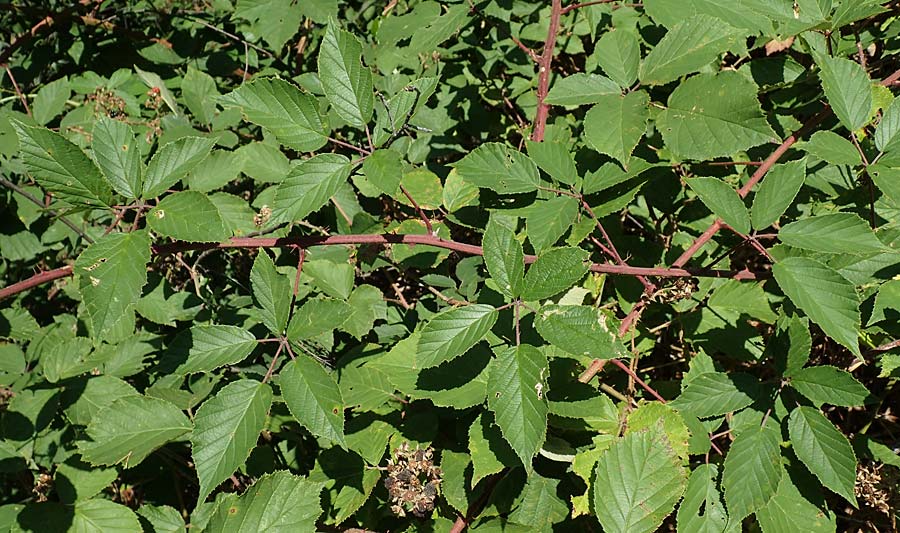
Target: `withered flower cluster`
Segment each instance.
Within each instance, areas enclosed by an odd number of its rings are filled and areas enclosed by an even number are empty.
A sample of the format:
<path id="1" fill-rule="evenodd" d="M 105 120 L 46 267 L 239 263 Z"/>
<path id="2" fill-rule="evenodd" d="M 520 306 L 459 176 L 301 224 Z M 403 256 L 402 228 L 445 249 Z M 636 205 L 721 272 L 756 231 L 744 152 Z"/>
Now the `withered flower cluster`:
<path id="1" fill-rule="evenodd" d="M 388 491 L 391 503 L 391 510 L 398 516 L 404 517 L 408 511 L 418 517 L 425 517 L 435 508 L 435 501 L 438 496 L 442 473 L 441 469 L 433 464 L 433 451 L 431 447 L 420 449 L 410 450 L 408 442 L 403 442 L 400 447 L 394 450 L 391 462 L 387 467 L 388 474 L 384 482 L 385 487 Z"/>
<path id="2" fill-rule="evenodd" d="M 856 496 L 868 506 L 882 513 L 890 514 L 892 508 L 900 502 L 900 495 L 896 490 L 900 478 L 897 474 L 897 470 L 878 463 L 863 463 L 858 466 L 855 490 Z"/>

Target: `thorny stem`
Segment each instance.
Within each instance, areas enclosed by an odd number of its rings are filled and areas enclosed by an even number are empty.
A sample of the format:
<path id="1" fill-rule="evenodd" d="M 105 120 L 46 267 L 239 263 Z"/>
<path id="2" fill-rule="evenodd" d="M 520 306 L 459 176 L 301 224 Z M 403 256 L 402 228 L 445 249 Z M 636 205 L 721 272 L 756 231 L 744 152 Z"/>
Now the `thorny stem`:
<path id="1" fill-rule="evenodd" d="M 239 248 L 266 248 L 327 246 L 332 245 L 383 245 L 399 244 L 432 246 L 470 255 L 483 255 L 483 250 L 480 246 L 444 239 L 433 235 L 411 234 L 349 234 L 325 236 L 317 235 L 289 238 L 236 237 L 221 243 L 211 243 L 175 242 L 167 244 L 156 244 L 152 246 L 152 253 L 156 255 L 166 255 L 185 251 Z M 704 277 L 727 278 L 739 280 L 753 280 L 767 278 L 769 274 L 765 272 L 690 269 L 676 268 L 634 267 L 601 263 L 593 263 L 588 267 L 592 272 L 622 275 L 635 275 L 665 277 Z M 72 275 L 72 267 L 63 267 L 52 271 L 43 273 L 0 290 L 0 300 L 46 282 Z M 526 263 L 532 263 L 538 258 L 533 255 L 527 255 L 523 257 Z"/>
<path id="2" fill-rule="evenodd" d="M 274 369 L 279 357 L 287 342 L 286 340 L 282 340 L 279 345 L 276 351 L 265 375 L 262 382 L 265 383 L 270 379 L 274 371 Z"/>
<path id="3" fill-rule="evenodd" d="M 419 216 L 424 223 L 427 231 L 429 235 L 435 235 L 432 225 L 430 220 L 424 211 L 411 195 L 406 188 L 402 185 L 400 185 L 401 192 L 405 195 L 417 212 Z"/>
<path id="4" fill-rule="evenodd" d="M 797 141 L 812 130 L 832 113 L 830 106 L 812 117 L 799 129 L 786 138 L 763 162 L 751 176 L 747 183 L 737 191 L 741 198 L 746 197 L 749 192 Z M 673 262 L 673 267 L 682 267 L 725 225 L 721 219 L 717 219 Z M 635 324 L 647 303 L 647 300 L 639 300 L 632 308 L 620 325 L 619 333 L 620 337 L 624 336 Z M 900 70 L 896 74 L 900 79 Z"/>
<path id="5" fill-rule="evenodd" d="M 514 311 L 515 333 L 515 337 L 516 347 L 520 346 L 521 342 L 520 325 L 520 300 L 517 299 L 514 303 L 513 307 Z"/>
<path id="6" fill-rule="evenodd" d="M 622 258 L 605 229 L 588 203 L 582 198 L 581 200 L 582 206 L 588 213 L 601 233 L 611 253 L 614 260 L 621 266 L 629 266 Z M 644 287 L 647 294 L 653 294 L 656 290 L 656 286 L 644 276 L 636 276 Z"/>
<path id="7" fill-rule="evenodd" d="M 654 389 L 640 378 L 628 365 L 626 365 L 617 359 L 607 360 L 618 367 L 635 380 L 635 382 L 656 399 L 662 403 L 667 403 L 665 399 Z"/>
<path id="8" fill-rule="evenodd" d="M 20 89 L 14 76 L 12 72 L 8 66 L 5 66 L 5 70 L 11 82 L 16 93 L 23 105 L 27 115 L 31 116 L 32 114 L 26 98 Z"/>
<path id="9" fill-rule="evenodd" d="M 29 193 L 29 192 L 4 178 L 0 178 L 0 184 L 19 194 L 30 201 L 43 209 L 52 216 L 56 217 L 64 224 L 71 229 L 89 244 L 93 244 L 94 240 L 90 237 L 81 229 L 65 217 L 50 209 L 39 199 Z"/>
<path id="10" fill-rule="evenodd" d="M 551 12 L 547 37 L 538 64 L 537 110 L 535 117 L 532 135 L 532 140 L 538 142 L 543 141 L 546 124 L 549 114 L 549 104 L 544 102 L 549 91 L 550 78 L 557 37 L 560 26 L 560 19 L 563 11 L 562 0 L 551 0 Z"/>
<path id="11" fill-rule="evenodd" d="M 348 143 L 332 137 L 327 137 L 327 140 L 332 143 L 358 152 L 367 156 L 371 155 L 371 151 L 361 147 Z"/>
<path id="12" fill-rule="evenodd" d="M 562 9 L 562 14 L 566 14 L 572 11 L 577 9 L 594 5 L 610 3 L 617 1 L 618 0 L 595 0 L 591 1 L 569 5 Z"/>

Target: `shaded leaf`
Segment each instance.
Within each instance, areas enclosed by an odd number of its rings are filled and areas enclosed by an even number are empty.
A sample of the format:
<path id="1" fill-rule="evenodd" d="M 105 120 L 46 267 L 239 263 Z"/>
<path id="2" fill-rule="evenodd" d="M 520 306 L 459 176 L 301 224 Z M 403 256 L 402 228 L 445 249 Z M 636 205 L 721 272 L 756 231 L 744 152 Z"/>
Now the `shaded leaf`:
<path id="1" fill-rule="evenodd" d="M 280 143 L 293 149 L 305 152 L 317 150 L 327 142 L 326 129 L 318 110 L 318 104 L 314 96 L 304 93 L 290 82 L 275 78 L 258 78 L 219 98 L 221 105 L 240 107 L 247 120 L 265 128 L 273 133 Z"/>
<path id="2" fill-rule="evenodd" d="M 245 461 L 255 446 L 272 401 L 272 391 L 268 385 L 250 379 L 241 379 L 225 386 L 212 398 L 203 403 L 196 413 L 191 438 L 193 458 L 200 483 L 198 502 L 202 503 L 217 485 L 233 474 Z"/>
<path id="3" fill-rule="evenodd" d="M 773 267 L 773 273 L 778 284 L 788 297 L 829 335 L 856 355 L 860 355 L 857 337 L 860 325 L 859 302 L 854 286 L 836 271 L 816 260 L 800 257 L 792 257 L 777 262 Z"/>
<path id="4" fill-rule="evenodd" d="M 308 357 L 301 356 L 287 364 L 280 372 L 278 382 L 283 399 L 294 417 L 313 434 L 330 440 L 345 447 L 344 434 L 344 406 L 339 387 L 335 381 L 318 362 Z"/>
<path id="5" fill-rule="evenodd" d="M 781 462 L 780 433 L 771 422 L 767 427 L 761 427 L 757 424 L 740 432 L 736 437 L 725 459 L 722 483 L 730 521 L 739 521 L 762 508 L 769 502 L 775 493 L 784 472 Z"/>
<path id="6" fill-rule="evenodd" d="M 485 336 L 497 320 L 498 313 L 493 306 L 477 304 L 448 309 L 432 317 L 422 330 L 418 345 L 418 360 L 422 368 L 433 367 L 462 355 Z"/>
<path id="7" fill-rule="evenodd" d="M 532 460 L 544 442 L 546 434 L 548 409 L 545 380 L 548 362 L 544 353 L 532 346 L 522 345 L 501 350 L 492 364 L 487 384 L 488 400 L 488 407 L 494 412 L 496 423 L 500 428 L 504 437 L 529 472 L 532 468 Z"/>
<path id="8" fill-rule="evenodd" d="M 20 155 L 27 170 L 41 186 L 53 193 L 59 194 L 62 199 L 71 204 L 95 207 L 110 206 L 112 201 L 111 189 L 94 163 L 75 145 L 57 133 L 41 127 L 31 127 L 17 121 L 10 121 L 18 134 Z"/>
<path id="9" fill-rule="evenodd" d="M 750 231 L 750 217 L 748 211 L 736 190 L 730 185 L 718 178 L 706 177 L 698 177 L 696 178 L 684 178 L 684 180 L 706 206 L 717 216 L 730 226 L 744 235 Z"/>
<path id="10" fill-rule="evenodd" d="M 191 191 L 184 191 L 165 196 L 147 215 L 147 223 L 153 231 L 171 238 L 191 242 L 220 242 L 229 238 L 232 234 L 226 226 L 218 209 L 208 196 L 202 193 Z"/>
<path id="11" fill-rule="evenodd" d="M 371 118 L 374 104 L 374 98 L 372 76 L 368 68 L 361 64 L 362 48 L 356 36 L 337 27 L 334 22 L 330 22 L 320 45 L 318 59 L 318 73 L 326 96 L 339 116 L 350 125 L 361 127 L 365 126 Z"/>
<path id="12" fill-rule="evenodd" d="M 657 123 L 667 146 L 675 153 L 685 157 L 704 160 L 722 156 L 728 156 L 745 149 L 775 140 L 775 135 L 762 112 L 757 96 L 757 88 L 753 82 L 733 70 L 716 74 L 703 74 L 690 78 L 678 86 L 669 97 L 668 108 L 659 115 Z"/>
<path id="13" fill-rule="evenodd" d="M 788 426 L 792 447 L 799 458 L 816 477 L 826 486 L 852 503 L 857 506 L 854 491 L 857 463 L 852 447 L 846 437 L 819 411 L 810 407 L 800 406 L 791 411 Z"/>
<path id="14" fill-rule="evenodd" d="M 111 465 L 121 463 L 127 468 L 135 466 L 144 460 L 151 452 L 191 431 L 191 421 L 174 405 L 164 400 L 138 395 L 129 395 L 114 401 L 95 414 L 86 429 L 87 434 L 93 441 L 79 441 L 78 446 L 84 460 L 92 464 Z"/>
<path id="15" fill-rule="evenodd" d="M 486 188 L 502 194 L 524 193 L 536 190 L 540 182 L 540 177 L 536 165 L 525 155 L 501 143 L 484 143 L 454 164 L 455 169 L 462 179 L 480 188 Z"/>
<path id="16" fill-rule="evenodd" d="M 598 460 L 593 485 L 593 502 L 597 517 L 605 531 L 636 533 L 655 531 L 673 510 L 684 489 L 687 473 L 669 448 L 666 437 L 658 431 L 633 432 L 614 443 Z"/>

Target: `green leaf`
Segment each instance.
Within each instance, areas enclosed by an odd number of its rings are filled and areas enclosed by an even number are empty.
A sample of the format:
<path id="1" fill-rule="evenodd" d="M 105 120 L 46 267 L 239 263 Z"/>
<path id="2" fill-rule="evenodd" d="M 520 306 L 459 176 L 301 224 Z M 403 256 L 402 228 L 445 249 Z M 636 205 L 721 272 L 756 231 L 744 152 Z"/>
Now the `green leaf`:
<path id="1" fill-rule="evenodd" d="M 350 125 L 362 128 L 371 120 L 374 104 L 374 99 L 372 75 L 368 68 L 362 65 L 362 48 L 357 38 L 350 33 L 338 28 L 334 22 L 330 22 L 320 44 L 318 59 L 318 72 L 325 95 L 339 116 Z"/>
<path id="2" fill-rule="evenodd" d="M 293 167 L 288 175 L 278 186 L 275 196 L 271 223 L 300 221 L 325 205 L 339 190 L 346 183 L 351 171 L 350 161 L 344 156 L 336 154 L 319 154 Z"/>
<path id="3" fill-rule="evenodd" d="M 527 140 L 526 145 L 529 157 L 536 163 L 538 167 L 555 180 L 573 186 L 578 176 L 576 165 L 573 156 L 565 143 L 548 141 L 538 142 Z"/>
<path id="4" fill-rule="evenodd" d="M 311 358 L 301 355 L 283 368 L 280 372 L 278 382 L 283 399 L 294 418 L 314 435 L 325 438 L 346 448 L 344 437 L 344 405 L 340 390 L 333 377 L 326 372 L 322 365 Z"/>
<path id="5" fill-rule="evenodd" d="M 71 85 L 68 77 L 63 77 L 46 84 L 37 92 L 31 108 L 34 120 L 39 124 L 44 125 L 65 111 L 65 105 L 71 94 Z"/>
<path id="6" fill-rule="evenodd" d="M 740 233 L 745 234 L 750 231 L 750 217 L 748 211 L 741 198 L 733 187 L 718 178 L 708 177 L 700 177 L 696 178 L 684 178 L 684 180 L 700 199 L 714 214 Z"/>
<path id="7" fill-rule="evenodd" d="M 582 278 L 589 269 L 587 262 L 589 254 L 582 249 L 571 247 L 550 249 L 539 255 L 537 259 L 529 268 L 526 274 L 524 283 L 525 287 L 522 295 L 524 299 L 534 301 L 548 298 L 570 288 Z"/>
<path id="8" fill-rule="evenodd" d="M 702 373 L 693 378 L 678 397 L 669 404 L 676 409 L 701 418 L 717 416 L 740 410 L 752 404 L 758 387 L 757 380 L 751 376 L 739 373 L 727 374 L 718 372 Z"/>
<path id="9" fill-rule="evenodd" d="M 592 484 L 594 508 L 598 519 L 604 530 L 610 533 L 648 533 L 656 530 L 673 510 L 684 490 L 687 473 L 669 447 L 668 439 L 659 431 L 650 430 L 629 434 L 617 441 L 597 461 L 596 476 Z"/>
<path id="10" fill-rule="evenodd" d="M 879 151 L 884 152 L 896 151 L 900 146 L 900 98 L 894 98 L 891 103 L 884 111 L 882 118 L 877 127 L 873 136 L 875 144 Z"/>
<path id="11" fill-rule="evenodd" d="M 548 93 L 545 99 L 546 104 L 555 105 L 575 106 L 594 103 L 604 96 L 621 94 L 621 90 L 617 84 L 607 77 L 595 74 L 577 73 L 564 78 L 558 79 Z"/>
<path id="12" fill-rule="evenodd" d="M 624 357 L 628 359 L 629 355 L 617 336 L 617 321 L 609 314 L 593 306 L 545 305 L 537 313 L 534 324 L 539 334 L 549 343 L 569 353 L 604 359 Z"/>
<path id="13" fill-rule="evenodd" d="M 886 248 L 878 239 L 867 223 L 857 215 L 852 213 L 836 213 L 824 215 L 814 216 L 796 221 L 782 227 L 778 235 L 782 242 L 791 246 L 820 252 L 840 254 L 861 254 L 884 251 Z"/>
<path id="14" fill-rule="evenodd" d="M 117 479 L 118 473 L 115 468 L 93 468 L 89 465 L 77 460 L 70 459 L 58 466 L 54 475 L 54 481 L 61 503 L 70 504 L 89 499 L 95 496 Z"/>
<path id="15" fill-rule="evenodd" d="M 129 126 L 122 122 L 113 120 L 103 116 L 95 123 L 92 134 L 92 147 L 93 155 L 101 171 L 116 192 L 130 199 L 135 199 L 140 196 L 142 188 L 142 167 L 140 150 L 134 134 Z"/>
<path id="16" fill-rule="evenodd" d="M 801 369 L 790 375 L 790 383 L 793 388 L 809 399 L 818 407 L 827 404 L 848 407 L 862 406 L 869 395 L 868 390 L 848 372 L 829 365 L 821 365 Z"/>
<path id="17" fill-rule="evenodd" d="M 86 433 L 93 441 L 78 441 L 79 450 L 84 460 L 95 465 L 111 465 L 121 463 L 128 469 L 142 462 L 151 452 L 191 431 L 191 424 L 187 417 L 174 405 L 164 400 L 138 395 L 129 395 L 115 400 L 95 414 L 86 429 Z"/>
<path id="18" fill-rule="evenodd" d="M 134 387 L 122 380 L 108 375 L 101 375 L 85 378 L 79 382 L 73 382 L 71 386 L 66 388 L 62 397 L 64 404 L 68 405 L 64 412 L 70 423 L 78 425 L 88 425 L 96 413 L 114 401 L 125 396 L 138 394 Z"/>
<path id="19" fill-rule="evenodd" d="M 260 433 L 264 426 L 267 414 L 272 401 L 272 390 L 267 384 L 247 379 L 241 379 L 225 386 L 214 397 L 209 399 L 197 410 L 194 420 L 194 427 L 191 437 L 193 459 L 200 482 L 198 502 L 202 504 L 217 485 L 233 474 L 245 461 L 255 446 Z"/>
<path id="20" fill-rule="evenodd" d="M 392 149 L 381 149 L 375 151 L 364 160 L 363 165 L 363 171 L 370 182 L 376 187 L 384 193 L 391 196 L 395 195 L 400 191 L 399 187 L 403 174 L 402 159 L 402 155 L 398 152 Z"/>
<path id="21" fill-rule="evenodd" d="M 623 89 L 631 87 L 637 79 L 640 62 L 640 44 L 635 32 L 624 30 L 605 31 L 595 44 L 594 51 L 598 63 L 605 73 Z"/>
<path id="22" fill-rule="evenodd" d="M 827 487 L 857 506 L 854 490 L 857 464 L 856 457 L 848 440 L 821 412 L 810 407 L 800 406 L 791 411 L 788 426 L 792 446 L 798 457 L 815 476 Z"/>
<path id="23" fill-rule="evenodd" d="M 186 532 L 184 520 L 178 510 L 166 505 L 158 506 L 144 503 L 137 511 L 140 516 L 150 523 L 154 533 L 182 533 Z"/>
<path id="24" fill-rule="evenodd" d="M 792 476 L 784 475 L 781 480 L 777 491 L 766 506 L 756 512 L 756 516 L 763 533 L 793 533 L 797 531 L 802 531 L 810 533 L 833 533 L 837 530 L 834 513 L 819 507 L 824 507 L 821 503 L 817 505 L 806 498 L 792 481 Z"/>
<path id="25" fill-rule="evenodd" d="M 192 65 L 189 65 L 181 85 L 182 93 L 186 106 L 199 122 L 205 124 L 210 124 L 215 117 L 216 109 L 216 97 L 218 97 L 215 81 L 212 76 L 196 68 Z M 242 88 L 248 85 L 244 84 Z"/>
<path id="26" fill-rule="evenodd" d="M 788 297 L 832 338 L 849 349 L 855 355 L 860 356 L 858 341 L 858 333 L 860 325 L 859 301 L 853 284 L 831 268 L 815 260 L 801 257 L 792 257 L 777 262 L 773 267 L 773 273 L 778 284 Z"/>
<path id="27" fill-rule="evenodd" d="M 75 262 L 74 271 L 90 325 L 90 329 L 96 342 L 102 340 L 121 320 L 124 315 L 133 315 L 135 305 L 141 295 L 141 290 L 147 280 L 147 271 L 146 266 L 150 259 L 150 239 L 146 230 L 127 233 L 110 233 L 85 249 Z"/>
<path id="28" fill-rule="evenodd" d="M 683 500 L 679 507 L 677 515 L 677 531 L 703 533 L 723 533 L 729 520 L 717 486 L 717 481 L 719 474 L 719 467 L 714 464 L 701 464 L 692 472 L 685 491 Z"/>
<path id="29" fill-rule="evenodd" d="M 327 491 L 326 496 L 331 505 L 322 519 L 325 523 L 338 524 L 355 514 L 368 499 L 382 476 L 379 470 L 369 468 L 358 454 L 344 451 L 335 447 L 320 453 L 316 459 L 316 464 L 309 476 L 311 481 L 323 483 Z"/>
<path id="30" fill-rule="evenodd" d="M 864 69 L 857 63 L 848 59 L 820 55 L 816 57 L 816 62 L 820 68 L 819 76 L 827 99 L 841 123 L 844 127 L 853 132 L 865 125 L 870 121 L 873 111 L 873 99 L 871 83 Z"/>
<path id="31" fill-rule="evenodd" d="M 315 298 L 306 301 L 295 313 L 291 319 L 287 329 L 287 338 L 293 341 L 309 339 L 313 339 L 343 326 L 354 311 L 348 303 L 340 300 L 321 298 Z"/>
<path id="32" fill-rule="evenodd" d="M 760 13 L 763 8 L 759 2 L 729 2 L 725 3 L 714 0 L 646 0 L 644 4 L 644 10 L 658 23 L 667 27 L 671 27 L 686 19 L 698 14 L 707 14 L 740 27 L 756 32 L 769 33 L 773 32 L 772 23 L 770 18 Z"/>
<path id="33" fill-rule="evenodd" d="M 751 211 L 751 217 L 754 229 L 761 230 L 767 228 L 777 221 L 793 202 L 797 194 L 803 185 L 806 175 L 806 159 L 774 166 L 768 173 L 755 194 Z"/>
<path id="34" fill-rule="evenodd" d="M 569 196 L 559 196 L 545 201 L 539 201 L 532 205 L 526 217 L 526 233 L 530 242 L 536 253 L 541 253 L 555 244 L 575 221 L 578 214 L 579 200 Z"/>
<path id="35" fill-rule="evenodd" d="M 509 517 L 509 521 L 514 523 L 528 526 L 535 531 L 541 531 L 552 530 L 552 526 L 564 520 L 569 514 L 568 505 L 557 495 L 560 479 L 545 478 L 537 474 L 529 476 L 522 492 L 522 498 L 518 505 Z"/>
<path id="36" fill-rule="evenodd" d="M 487 188 L 501 194 L 525 193 L 535 191 L 540 183 L 540 176 L 537 168 L 533 161 L 525 155 L 501 143 L 484 143 L 454 164 L 455 169 L 462 179 L 480 188 Z"/>
<path id="37" fill-rule="evenodd" d="M 776 136 L 763 115 L 757 95 L 757 88 L 754 83 L 735 71 L 725 71 L 718 74 L 701 74 L 682 82 L 672 93 L 668 101 L 668 108 L 658 115 L 657 123 L 667 146 L 675 153 L 687 158 L 704 160 L 725 156 L 768 142 L 776 141 Z"/>
<path id="38" fill-rule="evenodd" d="M 68 531 L 83 533 L 139 533 L 143 531 L 136 514 L 126 506 L 105 499 L 93 499 L 76 504 L 71 524 Z"/>
<path id="39" fill-rule="evenodd" d="M 226 226 L 219 211 L 207 195 L 193 191 L 184 191 L 168 195 L 161 200 L 147 215 L 147 221 L 150 228 L 155 232 L 174 239 L 192 242 L 220 242 L 229 238 L 231 233 Z"/>
<path id="40" fill-rule="evenodd" d="M 451 169 L 446 178 L 443 184 L 442 197 L 442 202 L 448 212 L 452 213 L 464 207 L 478 205 L 479 189 L 475 186 L 463 180 L 455 169 Z"/>
<path id="41" fill-rule="evenodd" d="M 280 533 L 316 531 L 316 520 L 322 512 L 319 493 L 322 489 L 322 485 L 286 471 L 276 471 L 262 476 L 239 497 L 221 501 L 204 531 L 219 531 L 233 533 L 275 532 Z"/>
<path id="42" fill-rule="evenodd" d="M 254 261 L 250 276 L 254 296 L 261 310 L 260 314 L 263 322 L 273 334 L 279 335 L 283 333 L 288 322 L 292 297 L 291 283 L 287 277 L 277 272 L 274 263 L 265 251 L 261 250 Z"/>
<path id="43" fill-rule="evenodd" d="M 174 185 L 184 177 L 208 156 L 215 144 L 215 139 L 195 137 L 184 137 L 164 145 L 154 154 L 149 163 L 143 177 L 143 198 L 153 198 L 159 196 Z"/>
<path id="44" fill-rule="evenodd" d="M 197 325 L 180 333 L 165 352 L 164 361 L 171 369 L 171 374 L 182 375 L 211 371 L 223 366 L 237 364 L 248 356 L 257 345 L 256 338 L 248 331 L 240 327 L 225 325 Z"/>
<path id="45" fill-rule="evenodd" d="M 407 119 L 411 122 L 417 117 L 417 113 L 423 108 L 434 93 L 440 81 L 437 77 L 422 77 L 409 83 L 388 100 L 384 112 L 379 111 L 373 138 L 374 146 L 382 146 L 386 141 L 399 132 L 407 123 Z M 384 22 L 388 22 L 395 17 L 388 17 Z"/>
<path id="46" fill-rule="evenodd" d="M 376 320 L 380 318 L 385 318 L 387 308 L 382 292 L 372 285 L 364 284 L 358 286 L 354 289 L 347 302 L 350 308 L 349 315 L 340 327 L 344 331 L 360 339 L 372 329 Z"/>
<path id="47" fill-rule="evenodd" d="M 468 450 L 472 458 L 473 470 L 471 486 L 475 487 L 480 481 L 490 475 L 501 472 L 504 467 L 518 466 L 519 460 L 515 452 L 504 439 L 498 426 L 493 423 L 493 415 L 488 411 L 480 414 L 471 425 L 468 434 Z"/>
<path id="48" fill-rule="evenodd" d="M 882 284 L 878 289 L 873 310 L 869 320 L 870 325 L 886 319 L 885 311 L 890 310 L 900 312 L 900 280 L 896 279 Z"/>
<path id="49" fill-rule="evenodd" d="M 248 28 L 252 35 L 261 37 L 268 45 L 272 51 L 279 53 L 290 38 L 296 33 L 301 25 L 305 12 L 304 6 L 313 2 L 294 3 L 289 0 L 243 0 L 236 3 L 233 16 L 243 18 L 253 23 Z"/>
<path id="50" fill-rule="evenodd" d="M 867 171 L 869 175 L 873 180 L 879 189 L 893 202 L 900 203 L 900 169 L 889 167 L 879 164 L 869 166 Z"/>
<path id="51" fill-rule="evenodd" d="M 677 23 L 651 51 L 643 61 L 640 71 L 640 81 L 646 85 L 661 85 L 677 79 L 683 75 L 698 71 L 712 62 L 721 54 L 736 46 L 745 32 L 733 27 L 722 20 L 706 15 L 698 15 Z"/>
<path id="52" fill-rule="evenodd" d="M 500 428 L 504 437 L 528 471 L 532 471 L 532 460 L 544 442 L 546 434 L 548 409 L 545 380 L 548 374 L 548 362 L 546 356 L 537 348 L 527 345 L 501 349 L 491 366 L 487 387 L 488 397 L 488 407 L 494 412 L 496 423 Z"/>
<path id="53" fill-rule="evenodd" d="M 736 280 L 727 280 L 716 288 L 708 300 L 707 305 L 710 309 L 718 312 L 742 314 L 762 320 L 767 323 L 774 323 L 778 316 L 771 310 L 767 295 L 763 288 L 762 284 L 750 282 L 743 282 Z"/>
<path id="54" fill-rule="evenodd" d="M 781 462 L 780 439 L 780 432 L 771 422 L 768 427 L 752 426 L 737 434 L 725 459 L 722 483 L 730 521 L 736 523 L 765 506 L 774 495 L 784 472 Z"/>
<path id="55" fill-rule="evenodd" d="M 316 151 L 327 143 L 327 130 L 319 113 L 317 100 L 314 96 L 304 93 L 290 82 L 276 78 L 258 78 L 219 98 L 219 102 L 224 106 L 239 106 L 247 120 L 272 132 L 280 143 L 297 151 L 306 152 Z"/>
<path id="56" fill-rule="evenodd" d="M 104 207 L 112 204 L 111 189 L 94 163 L 75 145 L 57 133 L 41 127 L 30 127 L 13 119 L 12 124 L 18 134 L 20 155 L 26 169 L 40 185 L 50 192 L 59 194 L 61 199 L 71 204 L 93 207 Z"/>
<path id="57" fill-rule="evenodd" d="M 338 263 L 327 260 L 315 260 L 304 263 L 303 273 L 309 275 L 317 288 L 329 296 L 345 300 L 349 297 L 352 290 L 355 279 L 353 266 L 346 262 Z"/>
<path id="58" fill-rule="evenodd" d="M 847 165 L 856 166 L 862 163 L 860 155 L 851 142 L 836 134 L 830 131 L 818 131 L 812 135 L 809 141 L 803 145 L 803 149 L 807 152 L 831 164 L 838 165 Z"/>
<path id="59" fill-rule="evenodd" d="M 490 330 L 496 321 L 498 313 L 493 306 L 477 304 L 448 309 L 432 317 L 422 330 L 418 345 L 418 361 L 421 368 L 433 367 L 462 355 L 484 337 Z"/>
<path id="60" fill-rule="evenodd" d="M 611 95 L 598 97 L 594 106 L 589 110 L 584 119 L 584 139 L 590 147 L 619 161 L 626 169 L 634 149 L 645 132 L 649 115 L 649 97 L 644 91 L 635 91 L 624 96 L 618 95 Z"/>
<path id="61" fill-rule="evenodd" d="M 516 238 L 513 227 L 508 227 L 505 220 L 499 218 L 496 214 L 490 218 L 483 236 L 482 245 L 484 252 L 484 260 L 487 270 L 501 292 L 508 298 L 517 298 L 523 290 L 524 274 L 524 255 L 522 245 Z M 515 220 L 510 224 L 515 225 Z"/>

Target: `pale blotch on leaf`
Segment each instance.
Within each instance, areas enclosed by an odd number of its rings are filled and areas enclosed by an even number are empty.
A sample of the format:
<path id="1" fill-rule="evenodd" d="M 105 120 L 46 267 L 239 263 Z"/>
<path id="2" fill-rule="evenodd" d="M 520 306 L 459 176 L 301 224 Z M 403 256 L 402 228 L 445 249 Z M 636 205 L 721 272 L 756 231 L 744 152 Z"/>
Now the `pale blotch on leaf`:
<path id="1" fill-rule="evenodd" d="M 95 277 L 91 276 L 90 275 L 90 279 L 92 286 L 96 287 L 97 285 L 98 287 L 101 282 L 101 280 Z"/>
<path id="2" fill-rule="evenodd" d="M 160 219 L 164 218 L 165 214 L 165 211 L 163 210 L 158 210 L 157 212 L 156 210 L 155 216 L 159 219 Z"/>

